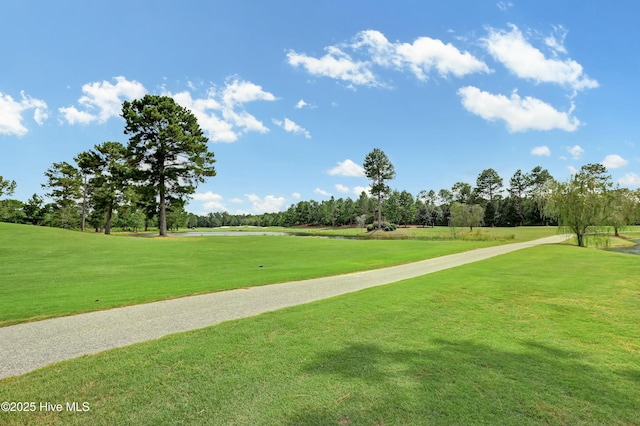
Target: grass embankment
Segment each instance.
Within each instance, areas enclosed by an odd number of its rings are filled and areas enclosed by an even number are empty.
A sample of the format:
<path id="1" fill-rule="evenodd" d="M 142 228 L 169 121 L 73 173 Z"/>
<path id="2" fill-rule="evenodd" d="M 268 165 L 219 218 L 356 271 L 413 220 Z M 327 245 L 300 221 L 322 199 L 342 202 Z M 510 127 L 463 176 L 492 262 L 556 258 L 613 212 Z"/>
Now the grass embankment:
<path id="1" fill-rule="evenodd" d="M 110 236 L 57 229 L 0 223 L 0 327 L 21 322 L 209 292 L 333 275 L 394 265 L 511 241 L 507 240 L 473 241 L 368 241 L 256 236 L 235 237 L 135 238 Z"/>
<path id="2" fill-rule="evenodd" d="M 558 245 L 532 248 L 419 278 L 165 338 L 59 364 L 19 377 L 0 381 L 0 399 L 10 401 L 88 402 L 91 411 L 83 413 L 0 413 L 4 424 L 284 424 L 579 424 L 640 424 L 640 369 L 637 362 L 640 352 L 640 264 L 635 256 Z"/>

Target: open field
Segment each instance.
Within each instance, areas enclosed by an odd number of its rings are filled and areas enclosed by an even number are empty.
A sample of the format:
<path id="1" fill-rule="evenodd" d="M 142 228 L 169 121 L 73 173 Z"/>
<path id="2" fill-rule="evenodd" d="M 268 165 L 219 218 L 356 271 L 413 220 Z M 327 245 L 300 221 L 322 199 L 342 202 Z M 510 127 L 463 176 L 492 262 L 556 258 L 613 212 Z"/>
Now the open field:
<path id="1" fill-rule="evenodd" d="M 334 240 L 330 239 L 252 236 L 239 237 L 139 238 L 108 236 L 57 229 L 0 223 L 0 277 L 0 326 L 41 319 L 202 293 L 333 275 L 400 264 L 492 245 L 515 241 L 495 239 L 484 241 L 422 241 Z M 529 235 L 530 231 L 523 229 L 521 233 Z"/>
<path id="2" fill-rule="evenodd" d="M 557 245 L 528 249 L 419 278 L 173 336 L 55 365 L 26 375 L 0 381 L 0 396 L 7 401 L 87 402 L 91 410 L 83 413 L 64 412 L 0 413 L 3 424 L 203 424 L 545 424 L 640 424 L 640 370 L 638 366 L 640 325 L 640 264 L 636 256 Z"/>

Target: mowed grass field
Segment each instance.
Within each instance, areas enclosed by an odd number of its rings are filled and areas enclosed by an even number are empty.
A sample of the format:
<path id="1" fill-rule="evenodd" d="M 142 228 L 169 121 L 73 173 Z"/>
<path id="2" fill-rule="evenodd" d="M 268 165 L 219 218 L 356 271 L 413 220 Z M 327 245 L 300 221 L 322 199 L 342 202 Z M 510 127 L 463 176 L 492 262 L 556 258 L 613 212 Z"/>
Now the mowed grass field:
<path id="1" fill-rule="evenodd" d="M 418 278 L 172 336 L 58 364 L 21 376 L 0 381 L 0 399 L 10 401 L 86 402 L 90 408 L 88 412 L 44 412 L 0 413 L 2 425 L 88 424 L 105 425 L 122 424 L 317 425 L 483 424 L 516 425 L 552 424 L 627 425 L 640 424 L 640 266 L 638 256 L 559 245 L 532 248 Z"/>
<path id="2" fill-rule="evenodd" d="M 400 264 L 492 245 L 514 242 L 512 239 L 500 239 L 500 234 L 486 241 L 437 241 L 407 240 L 403 241 L 343 240 L 277 236 L 136 238 L 70 231 L 59 229 L 0 223 L 0 326 L 41 319 L 209 292 L 333 275 Z M 533 238 L 555 233 L 551 228 L 531 231 L 523 229 L 521 233 Z"/>

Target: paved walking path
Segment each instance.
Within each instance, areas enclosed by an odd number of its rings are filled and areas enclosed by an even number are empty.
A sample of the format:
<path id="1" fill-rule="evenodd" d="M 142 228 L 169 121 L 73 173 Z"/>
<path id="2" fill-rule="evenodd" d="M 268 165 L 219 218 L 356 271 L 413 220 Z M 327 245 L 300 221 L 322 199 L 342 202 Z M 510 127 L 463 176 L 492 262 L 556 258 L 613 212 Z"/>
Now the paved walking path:
<path id="1" fill-rule="evenodd" d="M 0 328 L 0 379 L 26 373 L 49 364 L 157 338 L 171 334 L 213 325 L 225 321 L 257 315 L 263 313 L 395 282 L 478 261 L 506 253 L 542 244 L 561 242 L 568 237 L 559 235 L 532 241 L 479 249 L 398 266 L 343 275 L 233 290 L 143 304 L 52 319 Z"/>

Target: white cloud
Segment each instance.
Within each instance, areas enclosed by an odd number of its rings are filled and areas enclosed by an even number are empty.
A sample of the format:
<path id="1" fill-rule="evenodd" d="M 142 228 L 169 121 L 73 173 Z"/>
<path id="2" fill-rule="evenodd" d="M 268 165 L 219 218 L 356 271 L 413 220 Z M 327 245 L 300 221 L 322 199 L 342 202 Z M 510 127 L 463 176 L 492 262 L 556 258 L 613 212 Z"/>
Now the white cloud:
<path id="1" fill-rule="evenodd" d="M 505 11 L 506 11 L 510 8 L 513 7 L 513 3 L 511 2 L 499 1 L 497 4 L 497 6 L 500 10 Z"/>
<path id="2" fill-rule="evenodd" d="M 208 137 L 215 142 L 234 142 L 238 139 L 238 135 L 234 128 L 233 123 L 228 122 L 219 117 L 215 111 L 220 111 L 223 107 L 216 99 L 216 94 L 215 90 L 209 90 L 206 98 L 197 99 L 193 99 L 191 93 L 187 92 L 181 92 L 174 95 L 166 93 L 167 96 L 172 96 L 177 103 L 191 111 L 197 119 L 199 124 L 204 131 L 208 133 Z"/>
<path id="3" fill-rule="evenodd" d="M 346 161 L 338 162 L 337 166 L 329 170 L 328 173 L 330 175 L 336 175 L 348 177 L 361 177 L 365 176 L 363 167 L 357 164 L 349 159 L 344 160 Z"/>
<path id="4" fill-rule="evenodd" d="M 616 154 L 611 155 L 607 155 L 602 162 L 602 166 L 603 165 L 608 169 L 616 169 L 621 168 L 627 166 L 629 161 Z"/>
<path id="5" fill-rule="evenodd" d="M 575 145 L 575 146 L 567 148 L 567 150 L 572 156 L 574 160 L 580 159 L 585 152 L 585 150 L 581 147 L 579 145 Z"/>
<path id="6" fill-rule="evenodd" d="M 282 210 L 285 205 L 286 201 L 284 197 L 276 197 L 272 195 L 267 195 L 266 197 L 262 198 L 254 194 L 244 194 L 247 198 L 252 204 L 252 209 L 253 213 L 257 214 L 277 212 Z"/>
<path id="7" fill-rule="evenodd" d="M 336 190 L 340 193 L 349 193 L 349 188 L 341 184 L 336 184 L 335 186 Z"/>
<path id="8" fill-rule="evenodd" d="M 569 86 L 575 90 L 580 90 L 598 87 L 598 82 L 588 77 L 583 71 L 583 67 L 577 62 L 570 59 L 562 60 L 546 58 L 540 50 L 532 46 L 523 36 L 520 30 L 514 25 L 510 25 L 510 31 L 500 30 L 490 28 L 488 36 L 484 41 L 487 49 L 492 56 L 520 78 L 529 79 L 539 82 L 554 83 Z M 554 39 L 549 39 L 546 45 L 553 45 L 554 51 L 562 53 L 561 45 Z"/>
<path id="9" fill-rule="evenodd" d="M 559 34 L 559 39 L 554 35 L 550 35 L 544 39 L 545 44 L 551 49 L 556 57 L 558 53 L 567 54 L 567 51 L 564 45 L 565 39 L 568 31 L 562 26 L 553 27 Z"/>
<path id="10" fill-rule="evenodd" d="M 311 109 L 315 109 L 316 107 L 315 105 L 307 103 L 304 99 L 300 99 L 296 105 L 295 106 L 296 109 L 301 109 L 306 108 Z"/>
<path id="11" fill-rule="evenodd" d="M 276 99 L 274 95 L 263 90 L 262 87 L 250 82 L 243 81 L 236 79 L 229 79 L 221 90 L 211 87 L 203 98 L 193 98 L 190 92 L 185 91 L 176 94 L 164 93 L 165 95 L 173 97 L 176 102 L 192 111 L 202 128 L 213 142 L 234 142 L 243 134 L 250 132 L 266 133 L 270 130 L 257 118 L 243 109 L 245 103 L 261 100 L 266 101 L 272 101 Z"/>
<path id="12" fill-rule="evenodd" d="M 319 188 L 316 188 L 314 191 L 314 193 L 319 195 L 326 196 L 331 196 L 331 194 L 326 191 Z"/>
<path id="13" fill-rule="evenodd" d="M 370 187 L 357 186 L 353 188 L 353 193 L 359 196 L 362 192 L 364 192 L 368 195 L 370 195 Z"/>
<path id="14" fill-rule="evenodd" d="M 242 204 L 244 201 L 242 199 L 238 198 L 234 198 L 229 201 L 235 204 Z"/>
<path id="15" fill-rule="evenodd" d="M 546 146 L 537 146 L 539 147 L 535 147 L 531 150 L 531 154 L 537 156 L 547 156 L 547 157 L 551 155 L 551 153 L 550 149 Z"/>
<path id="16" fill-rule="evenodd" d="M 578 169 L 576 169 L 576 168 L 572 166 L 568 166 L 567 168 L 572 175 L 574 175 L 578 173 Z"/>
<path id="17" fill-rule="evenodd" d="M 0 134 L 23 136 L 28 133 L 28 129 L 22 124 L 23 116 L 23 112 L 32 109 L 34 110 L 34 121 L 41 126 L 48 117 L 48 108 L 46 103 L 42 100 L 32 98 L 23 92 L 20 93 L 21 97 L 20 101 L 14 100 L 10 95 L 6 95 L 0 92 Z"/>
<path id="18" fill-rule="evenodd" d="M 210 190 L 205 193 L 195 193 L 190 196 L 192 200 L 201 202 L 204 213 L 220 211 L 219 212 L 227 211 L 227 209 L 223 203 L 223 198 L 221 195 L 213 193 Z"/>
<path id="19" fill-rule="evenodd" d="M 291 194 L 292 198 L 296 199 L 300 199 L 301 198 L 301 194 L 297 192 L 295 192 Z"/>
<path id="20" fill-rule="evenodd" d="M 255 117 L 245 111 L 237 112 L 229 108 L 225 108 L 222 112 L 223 118 L 228 122 L 230 122 L 234 125 L 239 128 L 244 132 L 250 132 L 267 133 L 269 130 L 264 124 Z"/>
<path id="21" fill-rule="evenodd" d="M 369 68 L 370 66 L 367 62 L 355 61 L 348 55 L 335 46 L 325 47 L 326 54 L 320 58 L 316 58 L 303 54 L 299 54 L 292 50 L 287 53 L 287 59 L 289 64 L 295 67 L 301 66 L 312 75 L 328 77 L 348 82 L 355 85 L 376 86 L 381 85 Z"/>
<path id="22" fill-rule="evenodd" d="M 458 94 L 462 97 L 462 103 L 467 110 L 489 121 L 500 120 L 505 121 L 510 132 L 520 132 L 530 130 L 548 130 L 559 129 L 571 132 L 576 130 L 580 123 L 578 119 L 565 112 L 561 112 L 540 100 L 532 97 L 521 98 L 516 92 L 509 97 L 502 95 L 495 95 L 472 86 L 467 86 L 458 90 Z"/>
<path id="23" fill-rule="evenodd" d="M 358 41 L 354 46 L 359 47 L 366 46 L 374 62 L 379 65 L 400 70 L 406 67 L 420 80 L 426 80 L 427 76 L 432 69 L 436 69 L 441 77 L 446 77 L 451 74 L 458 77 L 477 72 L 490 72 L 488 66 L 467 52 L 462 52 L 451 44 L 445 44 L 440 40 L 427 37 L 419 37 L 412 43 L 390 43 L 380 31 L 368 30 L 359 33 L 357 37 Z"/>
<path id="24" fill-rule="evenodd" d="M 88 83 L 82 86 L 82 92 L 85 94 L 77 101 L 85 110 L 80 110 L 74 106 L 58 108 L 61 113 L 68 124 L 87 124 L 94 121 L 104 123 L 112 117 L 118 116 L 121 112 L 123 100 L 131 100 L 143 97 L 147 92 L 143 85 L 136 81 L 130 81 L 122 76 L 115 77 L 116 84 L 107 81 Z"/>
<path id="25" fill-rule="evenodd" d="M 230 107 L 237 105 L 259 100 L 268 101 L 273 101 L 276 99 L 274 95 L 263 90 L 262 87 L 253 83 L 244 81 L 239 81 L 237 78 L 227 82 L 222 93 L 222 98 L 225 104 Z"/>
<path id="26" fill-rule="evenodd" d="M 97 118 L 89 113 L 84 111 L 80 111 L 73 106 L 69 107 L 63 107 L 59 108 L 59 111 L 63 116 L 67 123 L 72 125 L 77 124 L 87 124 L 95 120 Z"/>
<path id="27" fill-rule="evenodd" d="M 388 86 L 376 77 L 373 71 L 374 66 L 401 71 L 408 69 L 420 80 L 426 80 L 431 70 L 436 70 L 441 77 L 452 75 L 459 77 L 478 72 L 490 72 L 488 66 L 468 52 L 463 52 L 451 44 L 446 44 L 440 40 L 427 37 L 419 37 L 410 43 L 402 42 L 390 42 L 380 31 L 366 30 L 358 33 L 352 42 L 339 45 L 326 47 L 324 56 L 317 58 L 291 51 L 287 53 L 288 63 L 295 67 L 301 66 L 312 75 L 328 77 L 347 82 L 352 86 L 374 86 L 383 87 Z"/>
<path id="28" fill-rule="evenodd" d="M 308 131 L 291 120 L 285 117 L 284 121 L 273 119 L 272 122 L 282 128 L 287 132 L 291 133 L 304 135 L 305 138 L 310 139 L 312 135 Z"/>
<path id="29" fill-rule="evenodd" d="M 639 176 L 635 173 L 628 173 L 617 181 L 618 184 L 624 187 L 640 187 L 640 176 Z"/>
<path id="30" fill-rule="evenodd" d="M 43 125 L 45 120 L 48 119 L 48 108 L 45 102 L 40 100 L 28 98 L 30 102 L 32 108 L 34 108 L 34 117 L 33 115 L 34 120 L 39 126 Z"/>

